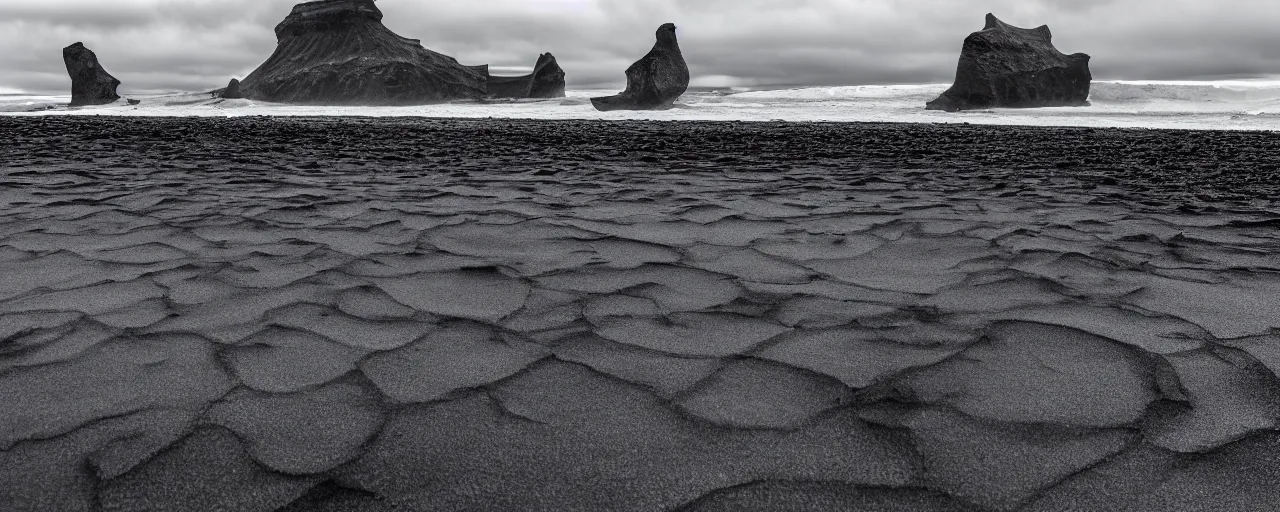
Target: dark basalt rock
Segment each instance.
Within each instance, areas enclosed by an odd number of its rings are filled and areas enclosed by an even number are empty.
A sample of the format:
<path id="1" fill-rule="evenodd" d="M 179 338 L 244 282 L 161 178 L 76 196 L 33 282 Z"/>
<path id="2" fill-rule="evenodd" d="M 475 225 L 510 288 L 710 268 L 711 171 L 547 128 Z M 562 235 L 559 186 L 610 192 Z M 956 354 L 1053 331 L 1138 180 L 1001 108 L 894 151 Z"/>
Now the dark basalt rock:
<path id="1" fill-rule="evenodd" d="M 220 97 L 224 99 L 239 99 L 244 98 L 243 94 L 241 91 L 241 84 L 239 80 L 232 78 L 221 94 Z"/>
<path id="2" fill-rule="evenodd" d="M 1046 25 L 1031 30 L 1010 26 L 988 13 L 984 30 L 969 35 L 964 42 L 954 85 L 935 100 L 927 104 L 927 109 L 953 111 L 998 107 L 1086 106 L 1092 76 L 1089 69 L 1090 56 L 1080 53 L 1066 56 L 1053 46 L 1051 32 Z"/>
<path id="3" fill-rule="evenodd" d="M 492 98 L 558 98 L 565 97 L 565 74 L 552 54 L 546 53 L 540 56 L 535 65 L 533 72 L 528 75 L 512 77 L 490 76 L 488 82 L 488 96 Z"/>
<path id="4" fill-rule="evenodd" d="M 463 66 L 453 58 L 425 49 L 418 40 L 401 37 L 382 25 L 383 14 L 371 0 L 321 0 L 296 5 L 287 18 L 275 28 L 279 46 L 270 58 L 241 82 L 240 90 L 245 98 L 262 101 L 330 105 L 405 105 L 434 103 L 465 99 L 479 99 L 486 96 L 488 75 L 486 66 Z"/>
<path id="5" fill-rule="evenodd" d="M 601 111 L 622 110 L 646 110 L 668 108 L 687 90 L 690 80 L 689 70 L 677 42 L 675 24 L 668 23 L 661 26 L 657 32 L 657 42 L 649 53 L 626 70 L 627 86 L 624 92 L 615 96 L 595 98 L 591 100 L 596 109 Z"/>
<path id="6" fill-rule="evenodd" d="M 64 63 L 72 81 L 72 95 L 71 106 L 110 104 L 120 99 L 117 89 L 121 82 L 109 74 L 101 67 L 95 53 L 84 46 L 82 42 L 77 42 L 63 49 Z"/>

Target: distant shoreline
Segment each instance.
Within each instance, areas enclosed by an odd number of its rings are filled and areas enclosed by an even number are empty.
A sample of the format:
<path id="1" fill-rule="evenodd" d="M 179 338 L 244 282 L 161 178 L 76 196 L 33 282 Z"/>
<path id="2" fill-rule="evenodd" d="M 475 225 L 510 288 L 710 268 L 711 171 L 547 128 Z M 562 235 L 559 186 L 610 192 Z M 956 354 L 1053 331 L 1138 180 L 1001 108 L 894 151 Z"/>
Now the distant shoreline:
<path id="1" fill-rule="evenodd" d="M 590 97 L 614 94 L 618 91 L 569 89 L 565 98 L 513 100 L 473 100 L 425 105 L 385 106 L 336 106 L 272 103 L 218 98 L 209 93 L 152 96 L 129 95 L 109 105 L 69 108 L 65 96 L 0 96 L 0 115 L 104 115 L 170 117 L 198 116 L 217 117 L 257 116 L 453 118 L 651 120 L 838 122 L 961 123 L 1026 126 L 1059 126 L 1144 128 L 1194 130 L 1280 131 L 1280 81 L 1224 82 L 1098 82 L 1091 87 L 1090 106 L 1023 109 L 983 109 L 954 113 L 926 110 L 925 105 L 948 87 L 944 84 L 914 85 L 815 87 L 753 90 L 696 89 L 683 95 L 672 109 L 635 112 L 597 112 L 590 102 Z M 129 105 L 125 99 L 140 100 L 140 105 Z"/>
<path id="2" fill-rule="evenodd" d="M 755 92 L 823 88 L 879 87 L 930 86 L 948 86 L 950 82 L 941 80 L 932 82 L 872 83 L 820 84 L 768 84 L 733 86 L 701 86 L 691 85 L 687 90 L 691 93 L 740 92 Z M 1280 83 L 1280 75 L 1265 76 L 1159 80 L 1112 78 L 1094 78 L 1093 84 L 1123 83 L 1138 85 L 1152 84 L 1183 85 L 1237 85 L 1244 86 L 1254 84 Z M 168 96 L 208 94 L 211 90 L 196 90 L 144 91 L 122 90 L 118 92 L 123 96 Z M 29 96 L 46 97 L 70 97 L 69 91 L 64 90 L 53 92 L 0 92 L 0 98 Z M 592 91 L 621 90 L 626 86 L 622 82 L 612 84 L 586 84 L 567 87 L 571 91 Z"/>

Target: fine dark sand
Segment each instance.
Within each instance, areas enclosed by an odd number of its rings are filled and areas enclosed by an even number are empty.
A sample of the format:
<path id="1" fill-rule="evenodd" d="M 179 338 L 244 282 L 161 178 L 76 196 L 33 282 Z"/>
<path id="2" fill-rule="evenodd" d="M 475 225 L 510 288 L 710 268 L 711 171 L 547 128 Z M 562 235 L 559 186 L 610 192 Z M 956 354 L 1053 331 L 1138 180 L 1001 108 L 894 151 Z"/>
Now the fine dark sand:
<path id="1" fill-rule="evenodd" d="M 0 511 L 677 510 L 1059 511 L 1268 510 L 1280 507 L 1280 252 L 1280 137 L 1267 133 L 950 126 L 393 119 L 46 118 L 0 119 Z"/>

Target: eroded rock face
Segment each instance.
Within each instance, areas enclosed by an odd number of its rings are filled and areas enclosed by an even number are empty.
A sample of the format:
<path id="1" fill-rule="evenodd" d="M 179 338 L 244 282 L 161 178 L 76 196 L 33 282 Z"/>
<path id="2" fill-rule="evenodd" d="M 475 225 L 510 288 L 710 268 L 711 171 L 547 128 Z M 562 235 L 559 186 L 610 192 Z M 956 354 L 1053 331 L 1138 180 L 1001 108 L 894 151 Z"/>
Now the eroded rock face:
<path id="1" fill-rule="evenodd" d="M 488 83 L 488 96 L 494 98 L 558 98 L 565 97 L 565 74 L 552 54 L 546 53 L 540 56 L 531 74 L 522 76 L 510 77 L 490 76 Z"/>
<path id="2" fill-rule="evenodd" d="M 72 95 L 71 106 L 98 105 L 112 103 L 120 98 L 116 91 L 121 82 L 104 70 L 99 63 L 96 54 L 84 46 L 82 42 L 77 42 L 63 49 L 64 62 L 72 81 Z"/>
<path id="3" fill-rule="evenodd" d="M 343 105 L 409 105 L 482 98 L 487 94 L 487 66 L 463 66 L 451 57 L 425 49 L 418 41 L 397 35 L 382 24 L 383 14 L 371 0 L 321 0 L 296 5 L 287 18 L 275 28 L 279 44 L 274 54 L 241 83 L 240 90 L 246 98 L 262 101 L 310 104 Z"/>
<path id="4" fill-rule="evenodd" d="M 220 97 L 226 99 L 237 99 L 244 98 L 243 94 L 240 89 L 240 80 L 232 78 L 222 93 Z"/>
<path id="5" fill-rule="evenodd" d="M 628 84 L 625 91 L 618 95 L 607 97 L 593 98 L 592 103 L 600 111 L 623 110 L 645 110 L 667 108 L 687 90 L 690 80 L 689 70 L 678 45 L 675 24 L 668 23 L 661 26 L 657 32 L 657 42 L 649 53 L 626 70 Z"/>
<path id="6" fill-rule="evenodd" d="M 953 111 L 998 107 L 1087 106 L 1091 79 L 1089 67 L 1090 56 L 1082 53 L 1067 55 L 1060 52 L 1053 46 L 1051 32 L 1047 26 L 1029 29 L 1010 26 L 988 13 L 984 29 L 966 38 L 959 61 L 955 84 L 937 99 L 927 104 L 927 109 Z"/>

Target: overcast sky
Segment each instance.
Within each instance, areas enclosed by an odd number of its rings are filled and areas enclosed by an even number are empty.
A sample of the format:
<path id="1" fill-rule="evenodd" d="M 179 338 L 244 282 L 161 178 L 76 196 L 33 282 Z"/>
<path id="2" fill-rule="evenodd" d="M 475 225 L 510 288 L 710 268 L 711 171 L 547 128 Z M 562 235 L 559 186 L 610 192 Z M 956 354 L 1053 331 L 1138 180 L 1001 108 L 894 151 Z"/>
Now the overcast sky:
<path id="1" fill-rule="evenodd" d="M 1096 79 L 1178 79 L 1237 78 L 1280 75 L 1280 6 L 1270 0 L 480 0 L 380 0 L 388 28 L 467 64 L 492 64 L 494 71 L 527 72 L 540 52 L 554 52 L 573 87 L 624 83 L 623 70 L 648 50 L 658 24 L 676 22 L 681 45 L 697 85 L 820 85 L 951 82 L 963 37 L 982 26 L 987 11 L 1012 24 L 1030 27 L 1048 23 L 1060 51 L 1090 53 Z M 230 77 L 243 77 L 268 57 L 276 46 L 273 27 L 289 13 L 293 0 L 0 0 L 0 91 L 67 93 L 71 84 L 61 60 L 61 48 L 80 40 L 97 53 L 104 67 L 123 82 L 122 92 L 208 90 L 224 86 Z"/>

